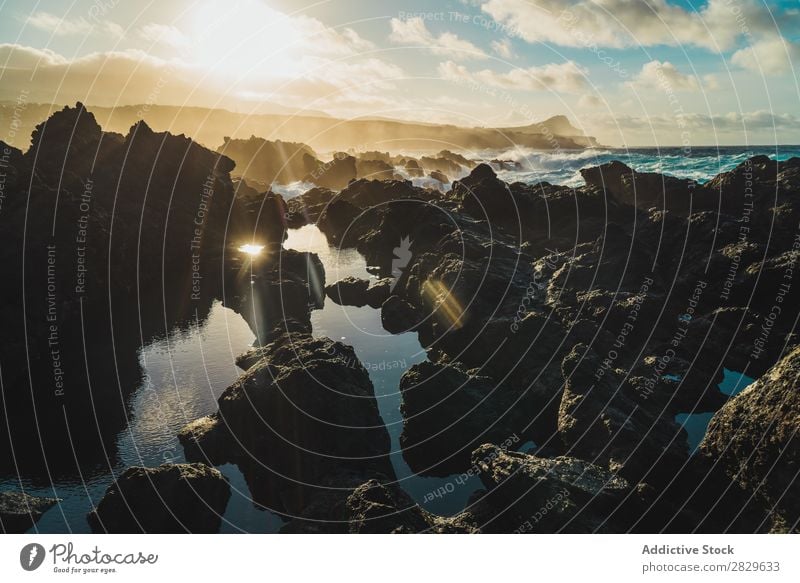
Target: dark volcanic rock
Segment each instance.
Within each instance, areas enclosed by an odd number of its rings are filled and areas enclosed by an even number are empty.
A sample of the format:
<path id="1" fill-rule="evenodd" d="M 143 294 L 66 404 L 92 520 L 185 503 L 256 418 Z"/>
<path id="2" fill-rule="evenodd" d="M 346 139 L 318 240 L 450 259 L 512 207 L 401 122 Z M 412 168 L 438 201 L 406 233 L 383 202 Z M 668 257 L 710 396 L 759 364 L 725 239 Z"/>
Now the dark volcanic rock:
<path id="1" fill-rule="evenodd" d="M 381 319 L 383 328 L 393 334 L 399 334 L 413 329 L 420 321 L 420 317 L 413 305 L 396 295 L 392 295 L 382 304 L 381 311 Z"/>
<path id="2" fill-rule="evenodd" d="M 497 510 L 496 520 L 502 524 L 500 530 L 504 532 L 579 533 L 618 532 L 624 529 L 614 515 L 622 506 L 631 489 L 627 481 L 615 474 L 581 459 L 570 457 L 542 458 L 527 454 L 505 451 L 493 445 L 484 445 L 474 451 L 473 460 L 482 481 L 489 491 L 487 498 Z"/>
<path id="3" fill-rule="evenodd" d="M 383 160 L 367 160 L 362 157 L 358 159 L 356 163 L 357 171 L 357 176 L 359 179 L 382 180 L 392 180 L 394 175 L 394 167 Z"/>
<path id="4" fill-rule="evenodd" d="M 797 531 L 800 519 L 800 486 L 797 475 L 800 470 L 800 393 L 797 388 L 800 375 L 800 349 L 795 349 L 753 384 L 732 399 L 713 416 L 700 450 L 722 466 L 733 479 L 772 509 L 771 518 L 772 528 L 777 531 Z"/>
<path id="5" fill-rule="evenodd" d="M 325 295 L 325 272 L 321 261 L 315 253 L 303 252 L 273 246 L 266 249 L 259 255 L 251 257 L 239 252 L 227 261 L 227 271 L 228 293 L 224 304 L 238 311 L 258 335 L 258 344 L 267 344 L 275 337 L 289 331 L 311 332 L 311 310 L 323 307 Z"/>
<path id="6" fill-rule="evenodd" d="M 447 175 L 441 172 L 437 171 L 432 171 L 428 176 L 434 179 L 444 184 L 451 182 Z"/>
<path id="7" fill-rule="evenodd" d="M 287 222 L 290 228 L 299 228 L 307 224 L 311 224 L 318 220 L 320 216 L 327 206 L 337 197 L 335 192 L 327 188 L 315 187 L 301 195 L 290 199 L 286 202 L 288 211 Z"/>
<path id="8" fill-rule="evenodd" d="M 10 275 L 0 292 L 4 327 L 0 330 L 5 407 L 8 414 L 0 432 L 0 469 L 31 475 L 76 473 L 74 450 L 80 452 L 81 465 L 116 461 L 116 435 L 126 425 L 130 393 L 141 384 L 140 348 L 156 336 L 163 337 L 179 324 L 205 318 L 214 297 L 223 297 L 222 264 L 229 248 L 257 237 L 282 242 L 284 235 L 279 197 L 265 195 L 258 203 L 261 213 L 253 213 L 252 190 L 235 190 L 230 175 L 235 164 L 228 158 L 203 147 L 184 136 L 154 131 L 142 121 L 132 126 L 125 136 L 102 131 L 93 115 L 80 104 L 57 111 L 34 129 L 30 150 L 21 155 L 12 151 L 8 161 L 16 166 L 16 181 L 4 183 L 0 255 Z M 85 423 L 86 411 L 97 411 L 97 423 Z M 49 298 L 47 302 L 25 301 L 33 297 Z M 14 441 L 15 461 L 8 440 Z"/>
<path id="9" fill-rule="evenodd" d="M 358 177 L 357 166 L 357 161 L 355 157 L 342 153 L 336 153 L 331 161 L 323 163 L 313 158 L 308 154 L 304 155 L 305 164 L 308 166 L 317 166 L 303 179 L 319 186 L 335 190 L 340 190 L 346 187 L 350 181 L 354 180 Z"/>
<path id="10" fill-rule="evenodd" d="M 591 461 L 625 477 L 633 483 L 643 480 L 653 484 L 662 484 L 674 477 L 676 471 L 683 466 L 688 458 L 685 432 L 674 420 L 674 413 L 665 407 L 657 388 L 653 399 L 646 393 L 636 390 L 636 386 L 614 371 L 604 369 L 603 362 L 591 348 L 578 343 L 564 360 L 562 367 L 565 383 L 564 391 L 559 412 L 558 431 L 568 453 Z"/>
<path id="11" fill-rule="evenodd" d="M 225 426 L 221 421 L 218 412 L 210 415 L 196 419 L 182 428 L 178 435 L 179 440 L 184 450 L 186 459 L 213 465 L 220 465 L 224 463 L 229 453 L 230 449 L 234 447 L 231 437 Z"/>
<path id="12" fill-rule="evenodd" d="M 23 153 L 19 150 L 11 146 L 0 140 L 0 184 L 2 184 L 2 191 L 4 195 L 16 186 L 18 177 L 23 170 L 22 166 L 24 161 Z"/>
<path id="13" fill-rule="evenodd" d="M 420 177 L 424 176 L 424 171 L 420 165 L 417 160 L 409 159 L 405 162 L 404 166 L 409 175 L 413 177 Z"/>
<path id="14" fill-rule="evenodd" d="M 367 303 L 371 308 L 379 309 L 390 296 L 393 280 L 392 278 L 382 278 L 372 283 L 367 291 Z"/>
<path id="15" fill-rule="evenodd" d="M 368 303 L 367 292 L 370 285 L 369 280 L 361 279 L 350 276 L 348 276 L 324 288 L 326 295 L 338 304 L 355 306 L 359 307 L 364 306 Z"/>
<path id="16" fill-rule="evenodd" d="M 48 510 L 53 506 L 59 503 L 59 499 L 34 496 L 15 491 L 0 492 L 0 528 L 5 534 L 23 533 L 32 527 L 42 516 Z"/>
<path id="17" fill-rule="evenodd" d="M 480 530 L 470 513 L 463 513 L 453 517 L 442 517 L 431 514 L 413 502 L 407 494 L 395 485 L 382 483 L 373 479 L 357 487 L 346 501 L 350 520 L 349 529 L 350 533 L 392 533 L 396 534 L 419 533 L 476 533 Z"/>
<path id="18" fill-rule="evenodd" d="M 340 247 L 352 246 L 352 244 L 348 244 L 344 239 L 345 234 L 349 233 L 355 223 L 362 213 L 360 208 L 346 201 L 338 198 L 326 206 L 319 216 L 317 225 L 320 230 L 326 237 L 330 244 Z"/>
<path id="19" fill-rule="evenodd" d="M 219 413 L 209 421 L 200 423 L 202 432 L 189 425 L 182 433 L 186 436 L 199 435 L 200 439 L 194 442 L 185 438 L 187 456 L 204 452 L 207 443 L 217 463 L 217 444 L 227 444 L 227 450 L 220 455 L 225 461 L 236 463 L 242 470 L 255 500 L 266 507 L 298 516 L 319 497 L 332 494 L 347 496 L 343 490 L 374 477 L 393 478 L 393 471 L 388 459 L 389 437 L 380 417 L 369 377 L 351 347 L 325 338 L 316 339 L 307 334 L 286 334 L 260 350 L 261 360 L 249 367 L 246 373 L 219 398 Z M 337 483 L 338 476 L 348 480 L 347 484 Z"/>
<path id="20" fill-rule="evenodd" d="M 368 280 L 348 276 L 326 287 L 325 292 L 336 304 L 360 307 L 367 305 L 377 309 L 389 298 L 392 278 L 385 278 L 372 282 Z"/>
<path id="21" fill-rule="evenodd" d="M 392 278 L 385 278 L 374 281 L 348 276 L 324 288 L 327 294 L 336 304 L 360 307 L 367 305 L 373 308 L 379 308 L 389 298 Z"/>
<path id="22" fill-rule="evenodd" d="M 441 150 L 437 155 L 438 158 L 443 158 L 451 161 L 457 164 L 466 168 L 473 168 L 477 164 L 474 160 L 466 159 L 463 155 L 446 150 Z"/>
<path id="23" fill-rule="evenodd" d="M 436 157 L 422 156 L 419 161 L 420 165 L 431 174 L 435 173 L 445 175 L 451 175 L 455 176 L 460 175 L 463 171 L 462 165 L 449 158 L 443 157 Z M 450 181 L 442 181 L 446 183 Z"/>
<path id="24" fill-rule="evenodd" d="M 402 399 L 401 410 L 404 421 L 400 441 L 404 457 L 413 471 L 418 474 L 445 476 L 469 470 L 472 451 L 482 443 L 491 442 L 500 443 L 510 438 L 525 441 L 524 436 L 519 436 L 530 424 L 529 406 L 525 402 L 526 392 L 497 383 L 491 378 L 477 374 L 468 374 L 456 366 L 423 362 L 413 366 L 403 374 L 400 384 Z"/>
<path id="25" fill-rule="evenodd" d="M 644 209 L 652 207 L 684 213 L 689 211 L 692 199 L 691 194 L 695 187 L 695 182 L 688 179 L 682 179 L 656 173 L 638 173 L 620 161 L 613 161 L 600 166 L 581 170 L 581 176 L 588 185 L 604 190 L 619 202 Z"/>
<path id="26" fill-rule="evenodd" d="M 230 496 L 230 488 L 226 479 L 218 470 L 199 463 L 188 464 L 165 464 L 156 468 L 131 467 L 126 470 L 108 489 L 104 497 L 88 517 L 92 532 L 99 533 L 217 533 Z"/>
<path id="27" fill-rule="evenodd" d="M 319 163 L 313 150 L 307 144 L 266 140 L 252 135 L 248 140 L 225 137 L 223 145 L 216 150 L 236 162 L 235 174 L 267 186 L 274 184 L 286 184 L 303 179 L 306 175 L 316 169 Z"/>

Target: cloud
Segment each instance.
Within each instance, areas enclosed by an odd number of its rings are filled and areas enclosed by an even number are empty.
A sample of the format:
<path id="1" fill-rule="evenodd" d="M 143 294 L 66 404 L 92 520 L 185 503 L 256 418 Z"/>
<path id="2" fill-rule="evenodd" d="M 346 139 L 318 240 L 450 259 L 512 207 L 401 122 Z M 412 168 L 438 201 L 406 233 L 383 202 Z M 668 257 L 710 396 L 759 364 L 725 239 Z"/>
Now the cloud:
<path id="1" fill-rule="evenodd" d="M 17 69 L 32 70 L 42 66 L 49 66 L 62 65 L 68 63 L 67 59 L 48 49 L 37 49 L 16 44 L 9 44 L 0 44 L 0 68 L 13 70 Z"/>
<path id="2" fill-rule="evenodd" d="M 499 23 L 529 42 L 547 42 L 563 46 L 580 47 L 589 44 L 619 48 L 639 46 L 668 45 L 672 46 L 685 45 L 723 51 L 733 49 L 740 38 L 775 33 L 776 27 L 773 16 L 779 20 L 788 9 L 776 7 L 771 10 L 762 0 L 710 0 L 698 11 L 690 10 L 666 0 L 650 0 L 646 2 L 623 0 L 539 0 L 532 2 L 525 0 L 489 0 L 481 8 Z M 798 19 L 786 19 L 781 25 L 790 32 L 800 30 Z"/>
<path id="3" fill-rule="evenodd" d="M 550 64 L 538 67 L 522 68 L 516 68 L 504 73 L 500 73 L 487 69 L 479 71 L 470 71 L 465 67 L 450 61 L 439 64 L 439 73 L 444 79 L 458 83 L 467 83 L 478 84 L 510 90 L 535 91 L 554 91 L 568 93 L 580 93 L 588 88 L 586 77 L 587 71 L 572 61 L 559 64 Z"/>
<path id="4" fill-rule="evenodd" d="M 26 90 L 29 101 L 60 104 L 81 101 L 94 105 L 181 104 L 235 109 L 240 106 L 251 107 L 253 102 L 277 103 L 291 106 L 326 107 L 331 106 L 348 107 L 373 101 L 382 95 L 394 93 L 394 80 L 406 76 L 401 68 L 376 58 L 342 59 L 333 60 L 309 54 L 295 63 L 304 74 L 285 77 L 254 73 L 236 81 L 223 77 L 209 76 L 206 67 L 177 59 L 161 59 L 139 50 L 100 52 L 70 60 L 52 51 L 0 43 L 0 101 L 14 101 L 21 90 Z"/>
<path id="5" fill-rule="evenodd" d="M 692 131 L 703 132 L 710 142 L 715 132 L 726 133 L 747 131 L 751 132 L 769 130 L 783 131 L 792 130 L 800 130 L 800 118 L 791 114 L 780 114 L 764 110 L 758 110 L 749 112 L 732 112 L 714 115 L 695 113 L 684 114 L 680 116 L 681 127 Z M 676 116 L 670 115 L 636 116 L 623 114 L 614 116 L 608 115 L 594 121 L 608 128 L 618 128 L 632 130 L 674 130 L 678 127 Z"/>
<path id="6" fill-rule="evenodd" d="M 700 88 L 700 84 L 696 76 L 681 73 L 673 64 L 667 61 L 662 62 L 654 60 L 645 64 L 639 74 L 629 84 L 633 87 L 639 89 L 659 89 L 663 91 L 698 91 Z"/>
<path id="7" fill-rule="evenodd" d="M 487 59 L 486 53 L 470 42 L 462 39 L 450 32 L 445 32 L 437 36 L 429 31 L 423 19 L 418 16 L 405 20 L 394 18 L 390 21 L 391 29 L 389 40 L 397 44 L 408 45 L 415 47 L 423 47 L 430 50 L 435 54 L 458 59 Z"/>
<path id="8" fill-rule="evenodd" d="M 595 95 L 589 94 L 585 94 L 580 97 L 577 104 L 579 108 L 590 109 L 596 109 L 604 106 L 603 100 Z"/>
<path id="9" fill-rule="evenodd" d="M 40 11 L 34 13 L 27 17 L 26 22 L 35 28 L 60 36 L 70 36 L 74 35 L 83 36 L 87 36 L 98 32 L 119 38 L 123 37 L 125 33 L 123 28 L 117 24 L 110 21 L 99 21 L 95 23 L 90 22 L 84 18 L 77 18 L 71 19 L 64 17 L 62 18 L 47 12 Z"/>
<path id="10" fill-rule="evenodd" d="M 301 15 L 299 16 L 285 16 L 287 25 L 293 28 L 298 36 L 302 38 L 302 50 L 306 53 L 313 53 L 323 56 L 353 56 L 365 51 L 374 49 L 375 45 L 362 37 L 352 28 L 345 28 L 341 30 L 330 28 L 317 19 Z"/>
<path id="11" fill-rule="evenodd" d="M 739 50 L 733 54 L 731 59 L 734 64 L 750 71 L 768 75 L 778 75 L 790 72 L 800 64 L 800 45 L 789 41 L 779 36 L 774 38 L 764 39 L 756 42 L 750 46 Z"/>
<path id="12" fill-rule="evenodd" d="M 493 51 L 499 56 L 505 59 L 511 59 L 515 57 L 511 44 L 510 40 L 506 38 L 499 41 L 496 40 L 491 42 L 490 45 Z"/>
<path id="13" fill-rule="evenodd" d="M 190 42 L 187 36 L 175 26 L 155 23 L 149 23 L 140 28 L 137 32 L 139 37 L 151 43 L 160 43 L 172 47 L 179 48 L 188 46 Z"/>
<path id="14" fill-rule="evenodd" d="M 353 49 L 360 52 L 376 49 L 375 44 L 365 39 L 359 35 L 351 28 L 346 28 L 342 30 L 341 35 L 345 42 Z"/>

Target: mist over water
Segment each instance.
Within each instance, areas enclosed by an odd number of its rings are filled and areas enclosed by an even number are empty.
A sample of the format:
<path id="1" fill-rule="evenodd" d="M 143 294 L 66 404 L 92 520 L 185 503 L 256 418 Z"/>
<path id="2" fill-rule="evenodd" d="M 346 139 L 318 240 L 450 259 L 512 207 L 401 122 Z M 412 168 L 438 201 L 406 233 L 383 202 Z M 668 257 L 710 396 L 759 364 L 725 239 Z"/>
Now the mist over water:
<path id="1" fill-rule="evenodd" d="M 517 148 L 497 154 L 494 158 L 514 160 L 523 167 L 519 170 L 499 170 L 498 175 L 503 181 L 531 183 L 546 182 L 559 185 L 578 186 L 584 184 L 579 170 L 619 160 L 638 172 L 655 172 L 694 180 L 703 183 L 720 173 L 731 170 L 749 158 L 758 155 L 765 155 L 774 160 L 784 160 L 800 155 L 800 146 L 771 146 L 757 147 L 733 146 L 693 148 L 689 151 L 679 148 L 595 149 L 576 151 L 546 152 Z"/>
<path id="2" fill-rule="evenodd" d="M 578 187 L 584 183 L 580 173 L 582 169 L 598 166 L 614 161 L 621 161 L 637 172 L 651 172 L 691 179 L 703 183 L 720 173 L 729 171 L 753 156 L 764 155 L 778 161 L 800 156 L 800 145 L 781 146 L 736 146 L 700 147 L 687 150 L 681 147 L 624 149 L 620 148 L 547 151 L 521 147 L 504 150 L 487 150 L 462 153 L 466 158 L 489 164 L 495 171 L 500 179 L 508 183 L 519 182 L 530 184 L 546 182 L 551 184 Z M 453 181 L 464 177 L 470 172 L 466 169 L 459 175 L 449 176 L 450 182 L 442 183 L 428 176 L 412 177 L 403 166 L 395 166 L 395 173 L 419 187 L 437 189 L 445 192 L 450 189 Z M 286 185 L 272 184 L 272 190 L 289 199 L 299 196 L 315 186 L 306 182 L 294 182 Z M 397 153 L 414 157 L 420 157 L 431 152 L 405 150 Z"/>

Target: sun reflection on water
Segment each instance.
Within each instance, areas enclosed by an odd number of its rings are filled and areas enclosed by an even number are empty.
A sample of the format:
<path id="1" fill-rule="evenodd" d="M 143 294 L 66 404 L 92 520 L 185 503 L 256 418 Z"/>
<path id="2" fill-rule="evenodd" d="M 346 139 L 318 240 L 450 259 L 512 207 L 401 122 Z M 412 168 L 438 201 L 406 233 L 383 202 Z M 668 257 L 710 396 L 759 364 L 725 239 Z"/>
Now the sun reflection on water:
<path id="1" fill-rule="evenodd" d="M 264 245 L 252 244 L 244 244 L 237 248 L 239 251 L 251 256 L 255 257 L 261 254 L 265 247 Z"/>

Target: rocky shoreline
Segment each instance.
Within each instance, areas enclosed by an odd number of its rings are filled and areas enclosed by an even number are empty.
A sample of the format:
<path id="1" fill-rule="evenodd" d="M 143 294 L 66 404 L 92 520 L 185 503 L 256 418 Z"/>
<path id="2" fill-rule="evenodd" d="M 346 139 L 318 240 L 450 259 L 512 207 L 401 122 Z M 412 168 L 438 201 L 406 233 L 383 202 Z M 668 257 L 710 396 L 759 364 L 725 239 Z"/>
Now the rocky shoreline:
<path id="1" fill-rule="evenodd" d="M 52 415 L 87 408 L 86 379 L 75 380 L 67 402 L 53 397 L 50 371 L 31 381 L 25 352 L 48 355 L 47 307 L 17 306 L 23 282 L 45 298 L 49 284 L 59 288 L 57 319 L 63 345 L 90 321 L 98 345 L 87 347 L 90 362 L 108 362 L 108 340 L 122 336 L 119 326 L 108 330 L 108 309 L 134 309 L 149 298 L 141 287 L 166 291 L 155 306 L 179 321 L 196 272 L 203 286 L 192 308 L 216 297 L 243 316 L 258 338 L 254 349 L 237 360 L 246 373 L 218 398 L 218 412 L 190 423 L 179 435 L 189 464 L 131 469 L 117 479 L 88 521 L 96 532 L 212 532 L 225 505 L 227 482 L 211 466 L 232 462 L 243 472 L 254 502 L 285 516 L 287 532 L 796 532 L 799 520 L 797 375 L 800 358 L 795 325 L 800 309 L 795 271 L 800 245 L 800 158 L 779 162 L 757 156 L 703 184 L 659 174 L 639 173 L 618 162 L 583 170 L 584 187 L 502 182 L 488 164 L 478 164 L 446 191 L 419 188 L 394 176 L 372 181 L 354 176 L 321 178 L 318 187 L 289 201 L 230 178 L 235 163 L 180 136 L 153 133 L 141 122 L 126 136 L 104 133 L 81 105 L 56 114 L 34 133 L 32 150 L 14 153 L 14 181 L 3 218 L 4 254 L 20 274 L 35 264 L 40 276 L 7 287 L 4 308 L 14 315 L 3 335 L 6 408 L 19 422 L 9 429 L 15 447 L 32 438 L 24 425 L 32 412 Z M 327 301 L 378 308 L 387 333 L 416 332 L 429 360 L 411 367 L 401 379 L 404 460 L 422 476 L 477 475 L 483 486 L 457 516 L 437 516 L 417 505 L 399 485 L 389 460 L 390 440 L 378 411 L 373 383 L 350 345 L 312 334 L 311 313 Z M 320 257 L 283 248 L 286 230 L 316 224 L 332 245 L 358 249 L 379 279 L 327 281 Z M 86 298 L 71 292 L 77 262 L 48 280 L 46 243 L 72 249 L 78 217 L 88 183 L 97 192 L 89 215 L 92 251 Z M 150 506 L 138 524 L 118 509 L 122 491 L 145 502 L 156 494 L 178 506 L 170 520 Z M 676 413 L 715 413 L 699 451 L 692 456 Z M 733 398 L 717 390 L 725 369 L 744 372 L 758 381 Z M 197 262 L 191 250 L 199 203 L 207 205 Z M 400 273 L 393 273 L 394 251 L 406 239 L 411 257 Z M 266 246 L 263 255 L 244 259 L 235 244 L 253 240 Z M 101 409 L 124 418 L 125 406 L 114 389 Z M 532 453 L 517 452 L 506 445 L 510 438 L 537 444 Z M 140 338 L 129 339 L 115 350 L 133 357 Z M 55 425 L 45 459 L 57 451 L 59 432 Z M 49 233 L 54 203 L 60 213 L 55 239 Z M 64 350 L 63 362 L 83 361 L 85 354 Z M 25 199 L 42 208 L 41 217 L 27 215 Z M 309 159 L 294 175 L 319 170 Z M 90 379 L 109 378 L 105 371 L 91 371 Z"/>

